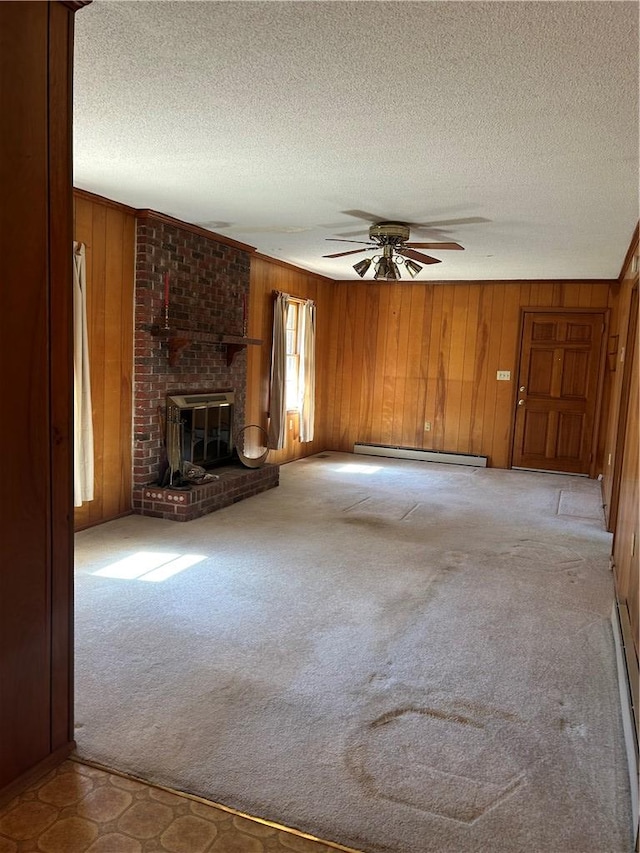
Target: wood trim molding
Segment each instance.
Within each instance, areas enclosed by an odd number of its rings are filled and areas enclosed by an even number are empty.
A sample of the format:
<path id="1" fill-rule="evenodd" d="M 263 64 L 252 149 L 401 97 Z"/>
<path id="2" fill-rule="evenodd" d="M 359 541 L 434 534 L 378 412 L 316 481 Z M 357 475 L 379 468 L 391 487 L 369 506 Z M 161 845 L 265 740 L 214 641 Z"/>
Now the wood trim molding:
<path id="1" fill-rule="evenodd" d="M 79 532 L 102 523 L 102 521 L 88 521 L 74 527 L 74 532 Z M 110 516 L 108 520 L 110 521 L 126 517 L 133 514 L 133 510 L 127 510 L 127 511 L 119 513 L 113 516 Z"/>
<path id="2" fill-rule="evenodd" d="M 331 284 L 335 284 L 337 281 L 329 277 L 295 265 L 289 262 L 260 253 L 256 251 L 253 257 L 274 265 L 279 266 L 296 273 L 310 276 L 315 278 L 322 282 Z"/>
<path id="3" fill-rule="evenodd" d="M 62 5 L 70 9 L 75 12 L 90 4 L 93 0 L 58 0 Z"/>
<path id="4" fill-rule="evenodd" d="M 165 223 L 175 226 L 219 243 L 231 246 L 252 254 L 256 251 L 255 247 L 240 242 L 198 226 L 159 212 L 151 209 L 138 209 L 134 211 L 137 218 L 143 220 L 150 218 L 157 219 Z"/>
<path id="5" fill-rule="evenodd" d="M 49 60 L 49 89 L 50 107 L 48 161 L 49 189 L 49 232 L 48 263 L 50 272 L 49 293 L 49 361 L 51 397 L 49 411 L 51 428 L 50 451 L 51 480 L 50 547 L 51 578 L 49 592 L 51 605 L 51 749 L 54 750 L 72 740 L 74 731 L 73 638 L 73 534 L 72 515 L 65 509 L 73 504 L 73 299 L 68 283 L 73 281 L 73 261 L 68 248 L 73 239 L 72 175 L 72 89 L 74 32 L 75 18 L 57 3 L 50 7 Z"/>
<path id="6" fill-rule="evenodd" d="M 622 282 L 626 271 L 631 268 L 632 259 L 634 255 L 638 250 L 639 241 L 640 223 L 637 223 L 621 268 L 618 279 L 618 283 Z M 636 270 L 635 276 L 638 277 L 638 270 Z"/>
<path id="7" fill-rule="evenodd" d="M 71 755 L 76 747 L 75 741 L 69 741 L 56 749 L 35 765 L 0 790 L 0 808 L 8 804 L 12 799 L 20 794 L 28 787 L 51 770 L 56 767 Z"/>
<path id="8" fill-rule="evenodd" d="M 97 203 L 131 214 L 135 216 L 137 212 L 136 209 L 124 204 L 86 190 L 74 187 L 73 192 L 74 198 L 80 198 L 92 202 Z"/>
<path id="9" fill-rule="evenodd" d="M 618 279 L 581 279 L 577 278 L 561 279 L 485 279 L 463 280 L 441 280 L 405 279 L 395 282 L 390 281 L 367 279 L 330 279 L 326 279 L 334 284 L 344 284 L 351 285 L 355 283 L 386 284 L 395 285 L 400 284 L 453 286 L 457 285 L 466 286 L 509 285 L 546 285 L 551 284 L 560 285 L 588 285 L 613 287 L 619 283 Z M 548 309 L 558 311 L 558 306 Z M 535 310 L 548 310 L 536 307 Z M 561 310 L 573 310 L 569 308 Z M 270 259 L 265 257 L 266 261 Z"/>
<path id="10" fill-rule="evenodd" d="M 601 416 L 602 406 L 606 377 L 608 360 L 607 355 L 609 336 L 611 310 L 607 308 L 602 310 L 604 326 L 602 336 L 598 382 L 596 394 L 596 417 L 595 415 L 591 452 L 591 460 L 589 477 L 593 479 L 597 476 L 598 470 L 598 450 L 601 426 Z"/>
<path id="11" fill-rule="evenodd" d="M 522 317 L 526 313 L 560 313 L 605 314 L 610 310 L 605 307 L 586 307 L 572 306 L 568 307 L 562 306 L 524 306 L 520 308 Z"/>
<path id="12" fill-rule="evenodd" d="M 74 197 L 101 204 L 132 215 L 141 220 L 153 218 L 191 232 L 216 242 L 231 246 L 252 254 L 255 252 L 255 247 L 240 242 L 195 225 L 151 209 L 138 209 L 125 204 L 81 188 L 74 187 Z"/>

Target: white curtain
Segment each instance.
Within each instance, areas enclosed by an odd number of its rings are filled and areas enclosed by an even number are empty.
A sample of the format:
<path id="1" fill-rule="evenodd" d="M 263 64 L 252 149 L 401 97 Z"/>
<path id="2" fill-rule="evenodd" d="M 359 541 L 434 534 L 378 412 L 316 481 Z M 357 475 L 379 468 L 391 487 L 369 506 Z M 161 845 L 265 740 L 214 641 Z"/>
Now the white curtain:
<path id="1" fill-rule="evenodd" d="M 313 440 L 314 436 L 315 404 L 315 331 L 316 309 L 314 304 L 310 299 L 300 305 L 299 312 L 298 329 L 299 343 L 298 350 L 300 354 L 298 387 L 299 393 L 299 438 L 301 442 L 309 442 Z"/>
<path id="2" fill-rule="evenodd" d="M 270 416 L 268 433 L 269 439 L 269 448 L 274 449 L 282 449 L 285 444 L 286 418 L 286 399 L 285 390 L 286 368 L 286 333 L 287 311 L 289 303 L 289 295 L 282 293 L 277 293 L 274 303 L 274 311 L 269 414 Z"/>
<path id="3" fill-rule="evenodd" d="M 85 245 L 73 242 L 73 268 L 74 272 L 73 293 L 74 372 L 74 506 L 81 506 L 83 502 L 94 500 L 94 457 L 92 411 L 86 309 L 86 276 Z"/>

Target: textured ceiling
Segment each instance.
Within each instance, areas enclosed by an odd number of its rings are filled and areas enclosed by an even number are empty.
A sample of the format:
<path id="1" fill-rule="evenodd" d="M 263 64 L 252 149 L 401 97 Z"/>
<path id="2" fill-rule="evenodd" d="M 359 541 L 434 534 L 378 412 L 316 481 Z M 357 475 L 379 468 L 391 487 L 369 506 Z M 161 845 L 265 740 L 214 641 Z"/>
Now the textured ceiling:
<path id="1" fill-rule="evenodd" d="M 275 2 L 120 2 L 96 0 L 76 15 L 74 185 L 139 208 L 152 208 L 255 246 L 261 252 L 337 279 L 357 278 L 351 265 L 365 255 L 323 260 L 322 255 L 359 246 L 325 242 L 325 238 L 367 239 L 368 222 L 353 213 L 370 212 L 381 219 L 426 224 L 467 217 L 481 221 L 412 230 L 411 240 L 456 240 L 466 251 L 430 253 L 444 262 L 425 267 L 417 280 L 581 278 L 617 277 L 639 215 L 638 70 L 638 2 L 371 2 L 367 0 Z"/>

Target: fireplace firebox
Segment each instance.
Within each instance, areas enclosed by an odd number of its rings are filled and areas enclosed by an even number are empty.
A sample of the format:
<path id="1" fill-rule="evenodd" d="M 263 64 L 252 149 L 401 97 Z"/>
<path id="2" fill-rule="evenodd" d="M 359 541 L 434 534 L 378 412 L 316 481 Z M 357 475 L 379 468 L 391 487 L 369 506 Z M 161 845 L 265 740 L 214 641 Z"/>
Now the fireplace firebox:
<path id="1" fill-rule="evenodd" d="M 205 468 L 210 468 L 229 461 L 234 455 L 233 431 L 234 391 L 203 394 L 167 395 L 167 447 L 172 433 L 170 425 L 177 425 L 180 444 L 180 455 L 183 462 L 189 462 Z"/>

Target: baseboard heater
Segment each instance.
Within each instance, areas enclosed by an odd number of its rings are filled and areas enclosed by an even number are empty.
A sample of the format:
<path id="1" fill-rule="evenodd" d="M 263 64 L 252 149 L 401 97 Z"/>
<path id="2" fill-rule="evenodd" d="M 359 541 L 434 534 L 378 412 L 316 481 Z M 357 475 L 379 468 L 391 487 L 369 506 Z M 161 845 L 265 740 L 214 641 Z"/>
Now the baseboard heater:
<path id="1" fill-rule="evenodd" d="M 634 844 L 634 850 L 638 850 L 640 822 L 639 811 L 640 811 L 638 787 L 639 776 L 638 753 L 638 697 L 637 660 L 634 655 L 632 633 L 627 609 L 615 600 L 612 607 L 611 618 L 614 641 L 625 745 L 626 749 L 630 783 Z"/>
<path id="2" fill-rule="evenodd" d="M 487 467 L 487 457 L 472 454 L 427 450 L 398 446 L 361 443 L 354 443 L 354 453 L 359 454 L 405 459 L 480 467 Z"/>

